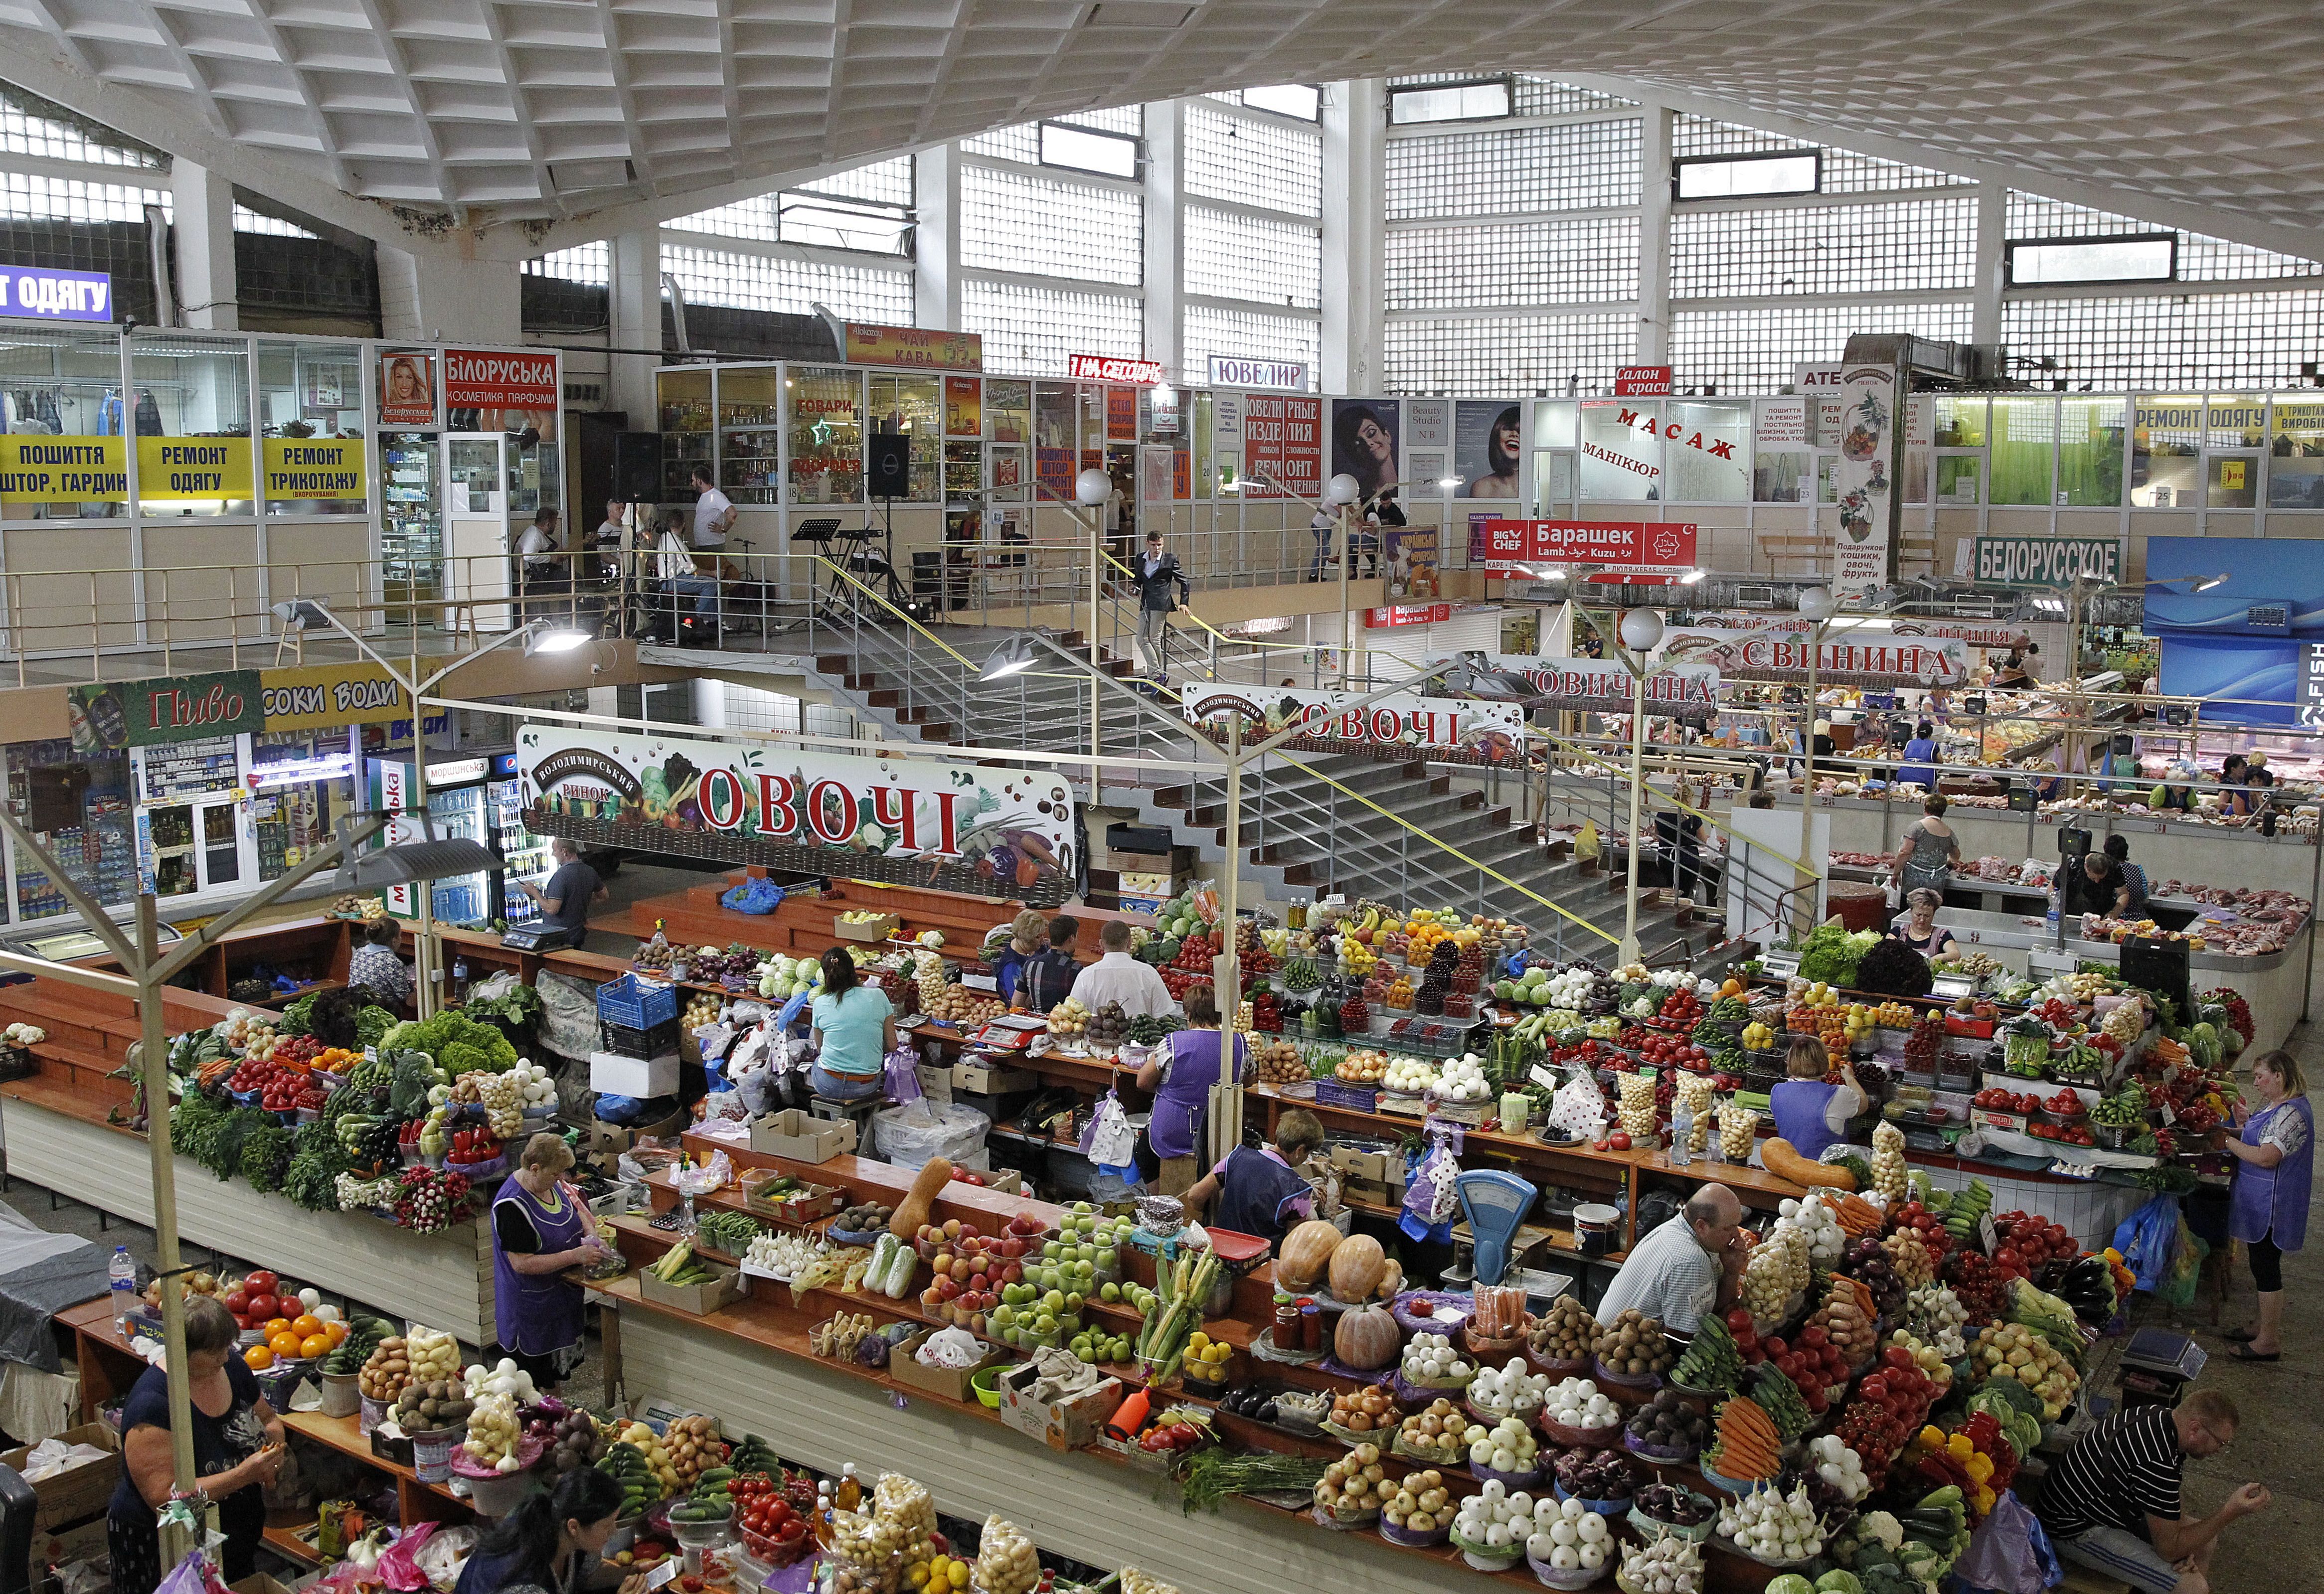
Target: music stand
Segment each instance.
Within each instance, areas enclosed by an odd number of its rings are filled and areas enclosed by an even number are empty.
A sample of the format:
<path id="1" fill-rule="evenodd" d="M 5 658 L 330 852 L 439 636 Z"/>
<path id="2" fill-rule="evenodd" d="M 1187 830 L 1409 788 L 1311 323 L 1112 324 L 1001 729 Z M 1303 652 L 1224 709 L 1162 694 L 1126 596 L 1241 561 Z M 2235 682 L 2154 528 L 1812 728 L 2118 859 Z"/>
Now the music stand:
<path id="1" fill-rule="evenodd" d="M 793 545 L 807 544 L 826 561 L 833 558 L 831 545 L 835 541 L 852 539 L 855 533 L 843 530 L 839 517 L 811 519 L 802 522 L 788 539 Z M 835 608 L 843 584 L 835 573 L 830 576 L 827 586 L 819 572 L 810 582 L 814 613 L 832 624 L 843 623 L 844 618 Z"/>
<path id="2" fill-rule="evenodd" d="M 863 527 L 842 534 L 861 539 L 863 546 L 848 557 L 845 567 L 867 586 L 881 589 L 889 604 L 904 615 L 926 624 L 935 617 L 935 604 L 913 596 L 898 577 L 892 557 L 892 500 L 882 500 L 884 524 L 875 523 L 867 511 Z"/>

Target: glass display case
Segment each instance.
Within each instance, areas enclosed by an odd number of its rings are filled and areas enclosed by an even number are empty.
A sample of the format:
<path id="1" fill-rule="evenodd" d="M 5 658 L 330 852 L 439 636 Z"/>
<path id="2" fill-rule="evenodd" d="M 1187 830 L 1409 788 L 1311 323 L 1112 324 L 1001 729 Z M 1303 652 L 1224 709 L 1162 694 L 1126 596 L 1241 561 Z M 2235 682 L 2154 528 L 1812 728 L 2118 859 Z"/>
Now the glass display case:
<path id="1" fill-rule="evenodd" d="M 781 376 L 777 367 L 721 370 L 717 388 L 719 424 L 720 484 L 734 503 L 773 504 L 779 496 L 779 466 Z"/>
<path id="2" fill-rule="evenodd" d="M 442 595 L 443 512 L 439 456 L 434 433 L 389 432 L 380 438 L 380 476 L 382 504 L 382 559 L 385 598 L 391 604 Z"/>
<path id="3" fill-rule="evenodd" d="M 936 375 L 872 375 L 870 379 L 869 411 L 878 430 L 901 434 L 908 439 L 908 502 L 927 503 L 939 501 L 942 436 L 941 384 Z"/>
<path id="4" fill-rule="evenodd" d="M 110 908 L 134 901 L 138 883 L 126 757 L 78 755 L 68 739 L 12 743 L 5 748 L 6 793 L 10 813 L 52 857 L 70 881 Z M 72 914 L 75 909 L 40 861 L 12 843 L 14 918 L 18 923 Z"/>
<path id="5" fill-rule="evenodd" d="M 261 339 L 256 346 L 259 429 L 265 477 L 266 512 L 270 515 L 363 515 L 367 508 L 361 449 L 369 434 L 364 408 L 363 346 L 295 339 Z M 298 492 L 316 492 L 317 497 L 296 496 L 276 484 L 272 468 L 276 456 L 287 446 L 308 440 L 347 444 L 328 456 L 285 458 L 286 480 L 299 483 Z"/>
<path id="6" fill-rule="evenodd" d="M 690 493 L 689 475 L 696 466 L 711 467 L 715 445 L 714 373 L 712 366 L 659 370 L 657 374 L 659 428 L 662 435 L 664 493 L 673 499 Z"/>
<path id="7" fill-rule="evenodd" d="M 856 503 L 863 501 L 862 373 L 844 367 L 791 367 L 786 393 L 790 502 L 800 505 Z"/>
<path id="8" fill-rule="evenodd" d="M 244 825 L 241 737 L 224 734 L 132 750 L 130 763 L 138 802 L 136 825 L 139 866 L 157 897 L 168 898 L 234 888 L 249 877 L 244 849 Z"/>
<path id="9" fill-rule="evenodd" d="M 114 519 L 127 514 L 126 427 L 122 398 L 118 334 L 110 328 L 26 326 L 17 322 L 0 341 L 0 422 L 8 433 L 41 433 L 97 445 L 104 453 L 106 472 L 119 484 L 113 497 L 85 501 L 39 502 L 10 495 L 5 515 L 11 520 Z"/>
<path id="10" fill-rule="evenodd" d="M 136 490 L 140 511 L 144 517 L 254 515 L 256 501 L 248 343 L 188 336 L 139 336 L 129 345 L 134 392 L 127 397 L 137 445 Z"/>
<path id="11" fill-rule="evenodd" d="M 349 728 L 254 733 L 247 784 L 252 793 L 248 815 L 255 848 L 257 879 L 263 882 L 280 879 L 329 841 L 335 820 L 355 810 L 355 782 L 358 742 Z"/>
<path id="12" fill-rule="evenodd" d="M 540 904 L 521 889 L 523 882 L 542 886 L 555 869 L 547 837 L 536 836 L 521 823 L 525 810 L 520 780 L 502 776 L 503 764 L 512 776 L 515 761 L 513 753 L 496 758 L 494 778 L 485 788 L 485 805 L 493 833 L 492 844 L 504 861 L 500 894 L 500 917 L 512 926 L 537 921 L 541 913 Z"/>
<path id="13" fill-rule="evenodd" d="M 952 441 L 945 444 L 945 475 L 944 490 L 946 502 L 956 506 L 971 508 L 981 507 L 984 485 L 984 446 L 978 442 Z"/>

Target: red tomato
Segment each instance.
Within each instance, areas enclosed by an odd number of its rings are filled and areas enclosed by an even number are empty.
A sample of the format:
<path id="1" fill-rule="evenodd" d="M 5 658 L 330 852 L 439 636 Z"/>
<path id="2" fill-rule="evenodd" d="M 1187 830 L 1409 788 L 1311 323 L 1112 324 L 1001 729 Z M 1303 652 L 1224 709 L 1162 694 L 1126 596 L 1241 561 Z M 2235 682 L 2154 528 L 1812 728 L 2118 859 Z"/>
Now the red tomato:
<path id="1" fill-rule="evenodd" d="M 271 1271 L 258 1270 L 251 1273 L 244 1278 L 243 1287 L 254 1297 L 276 1295 L 279 1288 L 278 1276 Z M 273 1315 L 270 1313 L 263 1315 Z"/>

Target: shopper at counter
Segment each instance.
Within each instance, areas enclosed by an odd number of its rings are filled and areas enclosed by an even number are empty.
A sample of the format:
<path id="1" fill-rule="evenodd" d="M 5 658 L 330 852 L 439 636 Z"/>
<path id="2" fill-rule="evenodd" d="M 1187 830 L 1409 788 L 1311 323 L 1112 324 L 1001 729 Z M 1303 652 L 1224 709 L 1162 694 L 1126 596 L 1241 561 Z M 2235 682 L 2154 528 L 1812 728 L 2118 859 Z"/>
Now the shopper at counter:
<path id="1" fill-rule="evenodd" d="M 609 1475 L 592 1466 L 559 1474 L 553 1489 L 534 1488 L 513 1511 L 486 1529 L 463 1567 L 452 1594 L 552 1594 L 614 1585 L 605 1557 L 606 1546 L 616 1527 L 622 1499 L 621 1486 Z M 647 1574 L 635 1572 L 619 1580 L 618 1594 L 644 1594 Z"/>
<path id="2" fill-rule="evenodd" d="M 2081 866 L 2061 871 L 2059 907 L 2061 917 L 2068 919 L 2089 914 L 2120 917 L 2126 900 L 2127 890 L 2120 869 L 2114 859 L 2102 851 L 2093 851 L 2084 855 Z"/>
<path id="3" fill-rule="evenodd" d="M 1126 920 L 1109 920 L 1101 930 L 1102 957 L 1076 977 L 1069 995 L 1093 1013 L 1109 1001 L 1117 1001 L 1128 1017 L 1158 1016 L 1177 1011 L 1177 1006 L 1157 971 L 1130 956 L 1131 930 Z"/>
<path id="4" fill-rule="evenodd" d="M 1190 988 L 1184 1005 L 1187 1027 L 1169 1035 L 1136 1073 L 1138 1087 L 1154 1094 L 1148 1140 L 1160 1165 L 1156 1187 L 1162 1195 L 1181 1195 L 1194 1184 L 1211 1088 L 1221 1081 L 1222 1031 L 1213 989 L 1207 985 Z M 1243 1078 L 1250 1055 L 1240 1034 L 1233 1039 L 1234 1079 Z"/>
<path id="5" fill-rule="evenodd" d="M 349 956 L 348 984 L 366 987 L 383 1008 L 400 1012 L 412 994 L 412 975 L 397 951 L 401 927 L 394 919 L 383 918 L 367 924 L 358 933 L 363 943 Z"/>
<path id="6" fill-rule="evenodd" d="M 2227 817 L 2246 817 L 2255 810 L 2254 794 L 2246 788 L 2250 783 L 2247 760 L 2241 754 L 2230 754 L 2223 760 L 2218 779 L 2220 788 L 2219 814 Z"/>
<path id="7" fill-rule="evenodd" d="M 225 1542 L 220 1560 L 227 1581 L 251 1577 L 266 1516 L 262 1490 L 274 1481 L 286 1451 L 282 1422 L 265 1400 L 251 1370 L 235 1353 L 238 1330 L 233 1317 L 217 1297 L 192 1295 L 185 1302 L 184 1321 L 195 1469 L 208 1498 L 215 1504 Z M 111 1560 L 111 1587 L 118 1594 L 151 1594 L 161 1578 L 156 1512 L 172 1497 L 174 1465 L 167 1374 L 155 1367 L 139 1376 L 122 1411 L 120 1474 L 107 1508 L 106 1536 Z"/>
<path id="8" fill-rule="evenodd" d="M 1947 797 L 1932 792 L 1923 801 L 1923 819 L 1914 825 L 1902 840 L 1895 853 L 1894 868 L 1899 889 L 1908 894 L 1916 889 L 1926 888 L 1941 891 L 1959 864 L 1960 850 L 1960 839 L 1943 820 L 1950 805 Z"/>
<path id="9" fill-rule="evenodd" d="M 2149 879 L 2144 868 L 2129 861 L 2129 843 L 2126 836 L 2118 833 L 2107 838 L 2103 849 L 2107 856 L 2113 861 L 2122 878 L 2125 894 L 2125 911 L 2122 917 L 2138 919 L 2146 916 L 2151 891 Z"/>
<path id="10" fill-rule="evenodd" d="M 562 1276 L 567 1270 L 605 1255 L 586 1201 L 567 1177 L 575 1162 L 573 1151 L 557 1133 L 544 1130 L 532 1136 L 523 1146 L 517 1168 L 499 1185 L 492 1208 L 495 1330 L 502 1355 L 514 1359 L 541 1389 L 552 1388 L 578 1360 L 583 1328 L 583 1288 Z"/>
<path id="11" fill-rule="evenodd" d="M 1314 1216 L 1314 1188 L 1297 1170 L 1298 1166 L 1323 1149 L 1327 1140 L 1319 1119 L 1304 1109 L 1291 1107 L 1279 1115 L 1272 1145 L 1237 1147 L 1225 1160 L 1191 1185 L 1181 1199 L 1187 1213 L 1199 1213 L 1216 1201 L 1207 1221 L 1215 1227 L 1263 1239 L 1272 1247 L 1279 1243 L 1291 1226 Z"/>
<path id="12" fill-rule="evenodd" d="M 1770 1091 L 1770 1110 L 1776 1134 L 1787 1141 L 1801 1156 L 1818 1159 L 1829 1146 L 1845 1140 L 1848 1123 L 1865 1110 L 1867 1097 L 1849 1059 L 1841 1057 L 1842 1084 L 1826 1083 L 1831 1062 L 1825 1044 L 1813 1035 L 1794 1035 L 1790 1041 L 1786 1059 L 1786 1079 Z"/>
<path id="13" fill-rule="evenodd" d="M 821 956 L 822 990 L 810 1003 L 813 1028 L 822 1048 L 810 1069 L 809 1083 L 815 1094 L 839 1101 L 853 1101 L 882 1094 L 885 1058 L 896 1045 L 893 1009 L 883 991 L 860 981 L 853 959 L 845 947 L 833 946 Z"/>
<path id="14" fill-rule="evenodd" d="M 1046 1014 L 1069 997 L 1084 965 L 1078 960 L 1077 946 L 1081 926 L 1078 920 L 1063 913 L 1047 920 L 1046 931 L 1047 948 L 1026 963 L 1019 976 L 1019 989 L 1028 1009 Z"/>
<path id="15" fill-rule="evenodd" d="M 2238 1134 L 2229 1138 L 2223 1129 L 2213 1132 L 2221 1147 L 2239 1160 L 2230 1200 L 2229 1233 L 2246 1248 L 2259 1304 L 2257 1329 L 2229 1331 L 2227 1339 L 2240 1341 L 2237 1359 L 2274 1363 L 2281 1355 L 2280 1331 L 2283 1312 L 2281 1256 L 2301 1248 L 2312 1184 L 2313 1113 L 2299 1064 L 2288 1051 L 2273 1050 L 2255 1059 L 2252 1066 L 2253 1092 L 2258 1107 L 2239 1099 L 2233 1110 Z"/>
<path id="16" fill-rule="evenodd" d="M 1011 923 L 1011 937 L 991 962 L 997 993 L 1004 1003 L 1014 1005 L 1024 966 L 1046 946 L 1047 919 L 1038 909 L 1027 908 L 1017 914 Z"/>
<path id="17" fill-rule="evenodd" d="M 1932 958 L 1958 950 L 1952 933 L 1935 923 L 1935 913 L 1943 905 L 1941 894 L 1932 888 L 1917 887 L 1906 895 L 1906 911 L 1892 923 L 1889 933 L 1925 958 Z"/>
<path id="18" fill-rule="evenodd" d="M 1750 1244 L 1741 1232 L 1742 1205 L 1733 1191 L 1721 1184 L 1705 1183 L 1677 1214 L 1641 1239 L 1608 1287 L 1596 1313 L 1600 1324 L 1609 1324 L 1623 1310 L 1633 1307 L 1661 1321 L 1671 1331 L 1692 1335 L 1707 1314 L 1723 1314 L 1733 1306 Z"/>
<path id="19" fill-rule="evenodd" d="M 2209 1594 L 2208 1569 L 2218 1535 L 2233 1521 L 2267 1507 L 2270 1492 L 2257 1482 L 2242 1485 L 2212 1516 L 2191 1518 L 2183 1514 L 2182 1480 L 2186 1460 L 2218 1454 L 2232 1442 L 2240 1422 L 2234 1401 L 2215 1389 L 2191 1393 L 2175 1409 L 2152 1405 L 2115 1411 L 2084 1431 L 2052 1469 L 2034 1508 L 2060 1558 L 2125 1581 L 2143 1594 Z"/>

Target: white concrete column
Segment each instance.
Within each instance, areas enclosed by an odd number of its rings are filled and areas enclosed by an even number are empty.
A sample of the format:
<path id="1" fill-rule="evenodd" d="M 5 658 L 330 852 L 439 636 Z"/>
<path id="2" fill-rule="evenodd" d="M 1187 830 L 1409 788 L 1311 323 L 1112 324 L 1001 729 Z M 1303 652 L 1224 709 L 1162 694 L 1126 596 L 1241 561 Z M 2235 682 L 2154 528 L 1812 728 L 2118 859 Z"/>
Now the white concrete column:
<path id="1" fill-rule="evenodd" d="M 618 235 L 609 241 L 608 343 L 613 351 L 655 351 L 664 348 L 662 292 L 658 226 L 649 226 Z M 615 352 L 609 355 L 608 399 L 612 408 L 625 411 L 630 430 L 654 430 L 658 425 L 654 372 L 661 361 L 652 353 Z"/>
<path id="2" fill-rule="evenodd" d="M 1143 204 L 1143 354 L 1179 378 L 1190 376 L 1180 370 L 1183 346 L 1183 103 L 1173 101 L 1147 104 L 1144 108 L 1146 151 Z"/>
<path id="3" fill-rule="evenodd" d="M 1670 285 L 1671 176 L 1673 112 L 1666 106 L 1648 101 L 1642 113 L 1637 364 L 1661 364 L 1668 362 L 1671 327 Z M 1682 383 L 1687 373 L 1676 373 Z"/>
<path id="4" fill-rule="evenodd" d="M 173 242 L 176 279 L 175 297 L 185 327 L 232 330 L 238 327 L 232 187 L 228 180 L 208 169 L 180 158 L 172 162 Z"/>
<path id="5" fill-rule="evenodd" d="M 1327 84 L 1323 93 L 1321 240 L 1322 379 L 1323 392 L 1355 394 L 1377 392 L 1385 387 L 1384 336 L 1386 97 L 1382 79 L 1370 78 Z"/>
<path id="6" fill-rule="evenodd" d="M 2002 339 L 2002 310 L 2006 257 L 2007 190 L 2005 184 L 1988 180 L 1978 185 L 1974 295 L 1971 342 L 1980 345 L 1998 344 Z"/>
<path id="7" fill-rule="evenodd" d="M 949 143 L 918 152 L 913 157 L 915 215 L 914 261 L 915 326 L 930 329 L 958 330 L 961 327 L 960 238 L 959 234 L 960 172 L 957 147 Z"/>
<path id="8" fill-rule="evenodd" d="M 512 346 L 522 343 L 521 269 L 518 263 L 461 258 L 448 251 L 418 254 L 382 244 L 375 250 L 381 292 L 383 336 L 393 340 L 442 340 Z"/>

